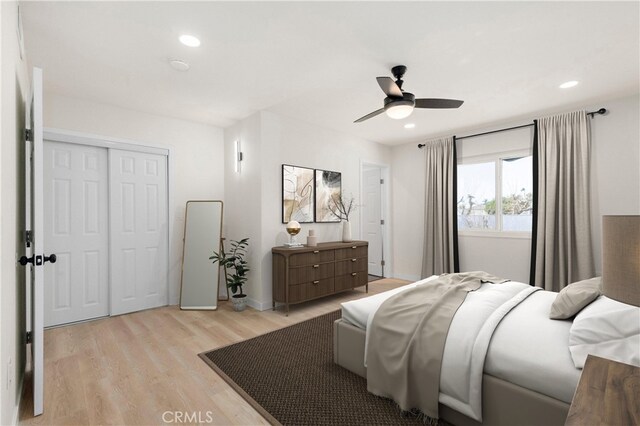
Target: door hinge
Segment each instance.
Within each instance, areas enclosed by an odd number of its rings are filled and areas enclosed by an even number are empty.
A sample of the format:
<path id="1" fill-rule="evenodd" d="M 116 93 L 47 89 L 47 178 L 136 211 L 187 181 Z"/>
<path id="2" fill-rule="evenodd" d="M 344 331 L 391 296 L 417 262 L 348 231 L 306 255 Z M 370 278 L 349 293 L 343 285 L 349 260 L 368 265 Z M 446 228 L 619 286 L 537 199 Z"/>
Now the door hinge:
<path id="1" fill-rule="evenodd" d="M 380 266 L 385 266 L 385 260 L 381 260 L 380 264 L 382 265 Z"/>
<path id="2" fill-rule="evenodd" d="M 384 184 L 384 179 L 380 179 L 380 184 Z"/>
<path id="3" fill-rule="evenodd" d="M 28 141 L 33 141 L 33 134 L 32 130 L 28 129 L 25 129 L 25 140 Z"/>
<path id="4" fill-rule="evenodd" d="M 26 343 L 32 343 L 32 333 L 33 332 L 30 331 L 26 332 Z"/>
<path id="5" fill-rule="evenodd" d="M 381 225 L 384 225 L 384 219 L 381 219 L 380 222 Z"/>
<path id="6" fill-rule="evenodd" d="M 32 243 L 33 234 L 31 230 L 26 230 L 25 233 L 25 238 L 26 246 L 27 248 L 31 247 L 31 241 Z"/>

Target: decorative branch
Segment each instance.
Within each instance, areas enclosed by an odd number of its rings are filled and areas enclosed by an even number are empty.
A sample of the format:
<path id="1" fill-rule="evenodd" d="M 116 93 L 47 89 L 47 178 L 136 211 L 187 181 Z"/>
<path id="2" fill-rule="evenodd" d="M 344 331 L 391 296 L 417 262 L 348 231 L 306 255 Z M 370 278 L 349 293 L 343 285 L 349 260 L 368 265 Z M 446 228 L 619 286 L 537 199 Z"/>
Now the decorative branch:
<path id="1" fill-rule="evenodd" d="M 355 203 L 355 199 L 352 194 L 347 201 L 344 199 L 342 193 L 337 196 L 332 195 L 330 200 L 327 204 L 328 209 L 330 210 L 332 214 L 341 220 L 349 221 L 349 217 L 351 213 L 356 207 Z"/>

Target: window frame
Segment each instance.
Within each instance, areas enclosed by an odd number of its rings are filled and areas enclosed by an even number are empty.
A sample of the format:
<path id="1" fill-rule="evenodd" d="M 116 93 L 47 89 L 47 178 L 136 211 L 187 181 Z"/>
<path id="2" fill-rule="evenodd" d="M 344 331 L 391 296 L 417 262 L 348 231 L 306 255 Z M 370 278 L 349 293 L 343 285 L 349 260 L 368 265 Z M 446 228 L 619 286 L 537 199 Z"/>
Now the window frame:
<path id="1" fill-rule="evenodd" d="M 509 159 L 532 156 L 532 149 L 520 149 L 515 150 L 502 151 L 494 153 L 458 158 L 456 167 L 463 165 L 494 162 L 495 171 L 495 191 L 496 213 L 496 229 L 468 229 L 458 230 L 458 235 L 466 237 L 481 237 L 504 238 L 531 239 L 532 231 L 502 231 L 502 224 L 502 160 Z M 456 221 L 458 216 L 456 209 Z"/>

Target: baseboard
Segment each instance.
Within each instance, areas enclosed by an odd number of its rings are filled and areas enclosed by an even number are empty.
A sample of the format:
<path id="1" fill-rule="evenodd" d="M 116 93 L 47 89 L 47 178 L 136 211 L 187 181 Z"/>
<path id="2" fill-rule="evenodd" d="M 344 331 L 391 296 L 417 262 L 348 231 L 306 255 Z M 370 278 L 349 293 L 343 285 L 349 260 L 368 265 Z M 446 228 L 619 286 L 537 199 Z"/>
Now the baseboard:
<path id="1" fill-rule="evenodd" d="M 393 278 L 394 278 L 406 280 L 414 282 L 420 280 L 421 278 L 419 275 L 403 274 L 398 273 L 393 276 Z"/>
<path id="2" fill-rule="evenodd" d="M 249 297 L 247 297 L 247 304 L 251 307 L 259 311 L 263 311 L 267 310 L 272 309 L 272 302 L 260 302 L 256 300 Z"/>

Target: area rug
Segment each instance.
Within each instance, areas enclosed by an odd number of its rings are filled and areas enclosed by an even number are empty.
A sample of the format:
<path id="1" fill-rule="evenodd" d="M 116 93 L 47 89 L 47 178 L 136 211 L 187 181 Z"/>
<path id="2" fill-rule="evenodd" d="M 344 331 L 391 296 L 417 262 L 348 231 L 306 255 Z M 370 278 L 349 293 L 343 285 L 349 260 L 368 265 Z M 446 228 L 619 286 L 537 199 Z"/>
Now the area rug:
<path id="1" fill-rule="evenodd" d="M 199 354 L 201 358 L 219 374 L 262 415 L 272 424 L 295 425 L 388 425 L 423 424 L 422 420 L 414 415 L 401 413 L 394 401 L 377 397 L 367 392 L 365 379 L 333 363 L 333 322 L 341 316 L 341 311 L 336 311 L 232 345 Z"/>

